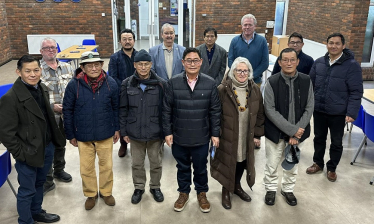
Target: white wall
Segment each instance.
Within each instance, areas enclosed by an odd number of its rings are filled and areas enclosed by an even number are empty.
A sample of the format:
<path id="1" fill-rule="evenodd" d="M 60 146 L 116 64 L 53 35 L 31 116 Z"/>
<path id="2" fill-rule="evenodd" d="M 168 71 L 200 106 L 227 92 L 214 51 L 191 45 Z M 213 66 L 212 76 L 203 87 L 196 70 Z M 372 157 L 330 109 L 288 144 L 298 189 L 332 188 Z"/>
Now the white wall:
<path id="1" fill-rule="evenodd" d="M 325 55 L 327 51 L 326 45 L 313 41 L 307 39 L 303 39 L 304 43 L 302 50 L 304 53 L 310 56 L 315 60 Z"/>

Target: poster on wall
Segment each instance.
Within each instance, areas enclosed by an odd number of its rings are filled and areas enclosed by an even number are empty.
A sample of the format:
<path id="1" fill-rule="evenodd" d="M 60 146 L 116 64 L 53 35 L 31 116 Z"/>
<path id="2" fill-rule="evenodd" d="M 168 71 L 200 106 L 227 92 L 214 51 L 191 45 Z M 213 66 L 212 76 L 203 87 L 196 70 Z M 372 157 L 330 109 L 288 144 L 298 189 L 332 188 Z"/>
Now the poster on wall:
<path id="1" fill-rule="evenodd" d="M 178 3 L 177 1 L 179 0 L 170 0 L 170 15 L 173 16 L 178 16 Z"/>

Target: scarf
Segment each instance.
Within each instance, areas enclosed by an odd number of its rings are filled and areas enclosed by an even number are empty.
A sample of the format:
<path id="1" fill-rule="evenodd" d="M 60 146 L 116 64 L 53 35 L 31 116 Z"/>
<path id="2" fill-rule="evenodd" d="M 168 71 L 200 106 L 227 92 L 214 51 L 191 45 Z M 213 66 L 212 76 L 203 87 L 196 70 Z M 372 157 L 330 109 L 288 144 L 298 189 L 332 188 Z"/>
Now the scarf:
<path id="1" fill-rule="evenodd" d="M 94 94 L 100 87 L 101 87 L 104 81 L 105 77 L 105 74 L 102 70 L 101 73 L 97 78 L 91 78 L 87 76 L 87 74 L 82 71 L 77 76 L 78 79 L 83 79 L 91 88 Z"/>

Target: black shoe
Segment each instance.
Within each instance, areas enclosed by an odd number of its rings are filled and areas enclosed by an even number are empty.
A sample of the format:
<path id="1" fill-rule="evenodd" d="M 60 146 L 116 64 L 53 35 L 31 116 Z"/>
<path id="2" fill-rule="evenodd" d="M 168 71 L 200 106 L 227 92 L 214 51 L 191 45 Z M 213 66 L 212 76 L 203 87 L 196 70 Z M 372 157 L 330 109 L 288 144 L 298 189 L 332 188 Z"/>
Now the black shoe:
<path id="1" fill-rule="evenodd" d="M 63 170 L 59 172 L 54 172 L 53 175 L 53 177 L 63 182 L 71 182 L 72 180 L 72 176 Z"/>
<path id="2" fill-rule="evenodd" d="M 135 190 L 133 194 L 131 199 L 131 203 L 136 204 L 137 204 L 141 201 L 142 197 L 142 195 L 145 191 L 144 190 L 136 189 Z"/>
<path id="3" fill-rule="evenodd" d="M 43 186 L 43 196 L 47 195 L 45 194 L 54 189 L 55 189 L 55 183 L 51 182 L 53 183 L 50 185 L 47 184 L 47 187 L 45 183 Z"/>
<path id="4" fill-rule="evenodd" d="M 271 206 L 275 204 L 275 201 L 276 191 L 267 191 L 266 195 L 265 196 L 265 204 L 269 205 Z"/>
<path id="5" fill-rule="evenodd" d="M 60 216 L 56 214 L 45 213 L 47 212 L 44 210 L 43 209 L 40 213 L 32 216 L 33 220 L 37 222 L 47 223 L 51 223 L 56 222 L 60 220 Z"/>
<path id="6" fill-rule="evenodd" d="M 156 188 L 158 189 L 150 189 L 150 193 L 153 195 L 154 199 L 156 202 L 160 202 L 164 201 L 164 197 L 162 192 L 161 192 L 160 188 Z"/>
<path id="7" fill-rule="evenodd" d="M 297 204 L 297 200 L 293 193 L 294 192 L 285 192 L 281 191 L 281 194 L 286 198 L 286 202 L 290 205 L 292 206 L 296 206 Z"/>

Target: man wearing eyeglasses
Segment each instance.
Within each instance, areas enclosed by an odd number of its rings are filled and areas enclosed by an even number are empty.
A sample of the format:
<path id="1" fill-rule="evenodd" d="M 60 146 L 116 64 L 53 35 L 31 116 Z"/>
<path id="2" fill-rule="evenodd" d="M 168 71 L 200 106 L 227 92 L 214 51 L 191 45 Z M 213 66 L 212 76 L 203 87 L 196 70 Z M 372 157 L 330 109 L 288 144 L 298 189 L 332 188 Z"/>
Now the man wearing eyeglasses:
<path id="1" fill-rule="evenodd" d="M 173 26 L 167 23 L 162 26 L 161 31 L 163 41 L 164 42 L 160 44 L 149 49 L 149 53 L 152 58 L 152 68 L 156 73 L 160 77 L 167 81 L 173 76 L 182 72 L 184 69 L 182 62 L 182 57 L 185 47 L 174 43 L 175 35 L 175 31 Z"/>
<path id="2" fill-rule="evenodd" d="M 146 176 L 144 160 L 147 153 L 150 166 L 150 180 L 149 187 L 155 201 L 162 202 L 164 197 L 160 189 L 160 183 L 162 172 L 162 153 L 161 146 L 164 138 L 162 130 L 162 104 L 166 82 L 151 70 L 152 62 L 151 57 L 146 50 L 141 50 L 135 55 L 134 62 L 134 66 L 136 70 L 132 76 L 123 81 L 121 88 L 120 107 L 120 119 L 121 133 L 124 139 L 127 143 L 131 142 L 130 146 L 132 163 L 132 172 L 133 182 L 135 189 L 131 199 L 132 204 L 136 204 L 140 202 L 145 191 Z"/>
<path id="3" fill-rule="evenodd" d="M 185 68 L 185 71 L 173 77 L 169 80 L 164 99 L 163 108 L 163 129 L 167 145 L 172 148 L 172 153 L 177 162 L 177 176 L 179 196 L 174 205 L 174 211 L 182 211 L 189 200 L 190 187 L 191 183 L 191 161 L 194 169 L 194 183 L 201 212 L 210 212 L 210 204 L 206 196 L 208 189 L 208 182 L 207 161 L 209 142 L 211 141 L 214 146 L 219 147 L 220 121 L 221 105 L 215 80 L 199 71 L 202 61 L 200 51 L 195 48 L 188 48 L 184 51 L 182 62 Z"/>
<path id="4" fill-rule="evenodd" d="M 112 159 L 113 145 L 120 139 L 119 128 L 119 95 L 118 86 L 113 78 L 107 75 L 102 68 L 103 66 L 103 61 L 100 57 L 98 52 L 88 52 L 82 53 L 80 66 L 76 71 L 75 77 L 70 81 L 66 89 L 63 104 L 63 113 L 66 137 L 74 147 L 78 147 L 80 162 L 80 172 L 82 180 L 83 190 L 84 196 L 87 197 L 85 204 L 85 210 L 91 210 L 95 205 L 99 195 L 108 206 L 115 206 L 115 200 L 112 195 L 113 181 L 113 157 Z M 95 164 L 96 154 L 98 158 L 99 174 L 99 184 L 96 175 Z"/>
<path id="5" fill-rule="evenodd" d="M 305 74 L 309 74 L 310 71 L 314 62 L 313 58 L 302 51 L 303 45 L 304 47 L 303 39 L 302 35 L 298 33 L 294 32 L 289 36 L 288 43 L 288 47 L 293 49 L 297 52 L 299 61 L 299 63 L 297 67 L 297 71 Z M 272 74 L 273 75 L 280 72 L 281 68 L 279 64 L 275 62 Z"/>
<path id="6" fill-rule="evenodd" d="M 119 90 L 121 87 L 122 81 L 134 74 L 135 69 L 134 66 L 134 58 L 137 52 L 134 47 L 135 41 L 135 35 L 131 29 L 123 29 L 120 34 L 120 43 L 122 47 L 119 51 L 111 55 L 108 67 L 108 71 L 109 75 L 115 80 L 117 84 Z M 123 139 L 121 134 L 120 143 L 121 145 L 118 152 L 118 157 L 122 157 L 126 156 L 127 148 L 127 143 Z"/>
<path id="7" fill-rule="evenodd" d="M 205 43 L 197 47 L 196 47 L 200 52 L 202 56 L 203 61 L 201 67 L 201 72 L 210 76 L 216 81 L 217 86 L 220 84 L 224 76 L 226 69 L 227 53 L 225 49 L 215 43 L 217 39 L 217 30 L 209 26 L 204 32 L 204 39 Z"/>
<path id="8" fill-rule="evenodd" d="M 264 100 L 264 105 L 266 117 L 265 122 L 265 141 L 266 159 L 264 183 L 266 192 L 265 201 L 266 205 L 274 205 L 278 182 L 278 165 L 283 159 L 284 150 L 287 145 L 297 146 L 299 149 L 303 149 L 304 140 L 310 136 L 310 127 L 309 123 L 314 110 L 314 96 L 312 83 L 309 76 L 298 71 L 296 68 L 299 63 L 298 54 L 293 48 L 287 48 L 281 51 L 278 61 L 282 71 L 270 77 L 265 85 Z M 287 203 L 292 206 L 297 205 L 297 199 L 293 193 L 296 181 L 296 176 L 298 172 L 298 166 L 296 163 L 294 166 L 283 170 L 281 194 L 284 196 Z"/>
<path id="9" fill-rule="evenodd" d="M 47 37 L 42 40 L 40 51 L 42 58 L 40 62 L 42 70 L 41 81 L 48 87 L 50 99 L 50 105 L 55 114 L 55 119 L 62 133 L 64 133 L 63 119 L 62 114 L 62 103 L 66 87 L 68 83 L 72 78 L 74 73 L 70 64 L 60 61 L 56 58 L 57 54 L 57 44 L 54 39 Z M 47 179 L 43 187 L 43 193 L 44 195 L 55 188 L 55 183 L 53 182 L 53 178 L 63 182 L 68 182 L 72 181 L 71 175 L 64 171 L 66 162 L 65 159 L 65 147 L 55 147 L 53 163 L 47 175 Z"/>
<path id="10" fill-rule="evenodd" d="M 234 60 L 239 56 L 247 58 L 251 64 L 253 68 L 253 79 L 258 86 L 261 86 L 262 80 L 262 75 L 264 71 L 268 68 L 269 64 L 269 56 L 267 43 L 266 39 L 262 36 L 258 35 L 255 31 L 257 23 L 255 16 L 251 14 L 248 14 L 243 16 L 241 20 L 242 34 L 235 37 L 231 40 L 228 56 L 228 65 L 230 68 Z"/>

